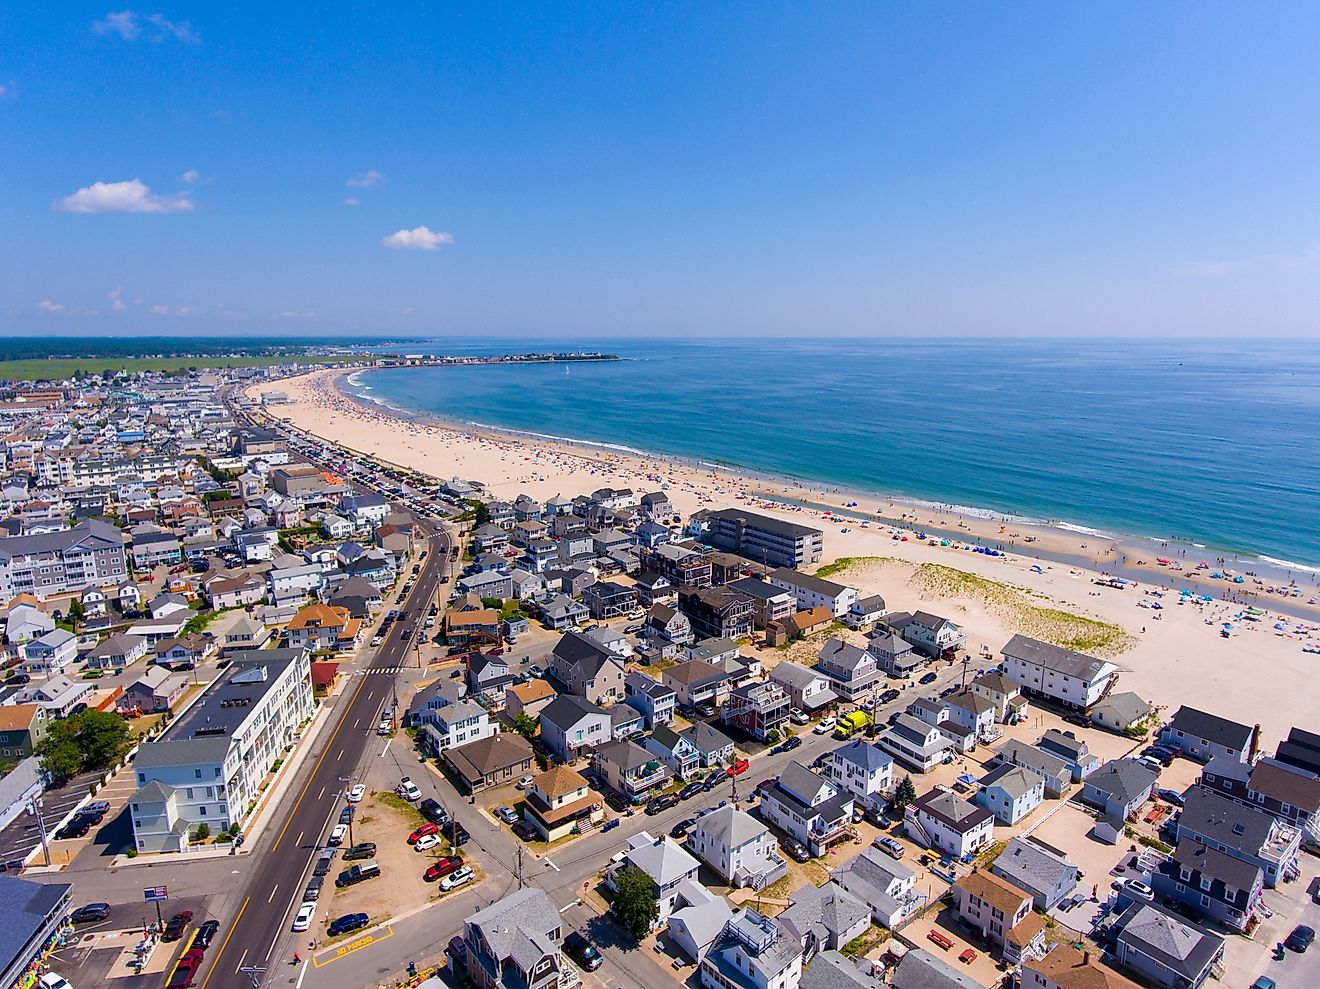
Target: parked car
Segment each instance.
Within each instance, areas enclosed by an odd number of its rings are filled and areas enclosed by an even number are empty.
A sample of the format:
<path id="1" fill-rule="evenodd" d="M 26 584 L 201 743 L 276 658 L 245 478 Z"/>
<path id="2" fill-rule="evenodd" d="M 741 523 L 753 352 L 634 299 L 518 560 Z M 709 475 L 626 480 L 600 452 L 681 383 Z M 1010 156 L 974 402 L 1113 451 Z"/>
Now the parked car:
<path id="1" fill-rule="evenodd" d="M 735 760 L 733 764 L 729 768 L 729 775 L 732 776 L 742 775 L 743 773 L 747 772 L 750 767 L 750 762 L 745 758 L 740 758 Z"/>
<path id="2" fill-rule="evenodd" d="M 439 831 L 440 826 L 433 822 L 427 822 L 420 825 L 409 834 L 407 841 L 410 844 L 416 844 L 422 837 L 434 835 Z"/>
<path id="3" fill-rule="evenodd" d="M 921 677 L 918 682 L 922 685 L 926 685 L 933 683 L 937 680 L 937 674 L 934 672 L 929 672 Z"/>
<path id="4" fill-rule="evenodd" d="M 1153 756 L 1140 756 L 1137 761 L 1141 764 L 1152 770 L 1157 776 L 1161 773 L 1164 766 L 1162 762 Z"/>
<path id="5" fill-rule="evenodd" d="M 596 971 L 604 961 L 598 949 L 584 936 L 575 930 L 566 935 L 563 941 L 563 946 L 566 953 L 586 971 Z"/>
<path id="6" fill-rule="evenodd" d="M 162 935 L 162 941 L 172 941 L 179 940 L 192 922 L 193 916 L 192 912 L 185 910 L 175 914 L 167 923 Z"/>
<path id="7" fill-rule="evenodd" d="M 310 879 L 305 889 L 303 899 L 304 902 L 316 902 L 319 898 L 324 882 L 324 877 L 314 875 Z"/>
<path id="8" fill-rule="evenodd" d="M 107 801 L 102 800 L 92 802 L 88 804 L 82 809 L 81 813 L 85 815 L 96 815 L 102 817 L 109 812 L 111 804 Z"/>
<path id="9" fill-rule="evenodd" d="M 423 852 L 440 845 L 440 838 L 435 834 L 429 834 L 421 837 L 412 845 L 415 852 Z"/>
<path id="10" fill-rule="evenodd" d="M 798 708 L 792 708 L 789 712 L 789 718 L 794 724 L 805 725 L 809 723 L 809 717 Z"/>
<path id="11" fill-rule="evenodd" d="M 364 913 L 354 913 L 344 915 L 334 920 L 328 925 L 327 932 L 330 937 L 358 930 L 366 926 L 368 922 L 368 915 Z"/>
<path id="12" fill-rule="evenodd" d="M 61 840 L 81 838 L 89 832 L 91 825 L 87 820 L 76 817 L 56 831 L 53 837 L 57 840 Z"/>
<path id="13" fill-rule="evenodd" d="M 361 801 L 365 795 L 366 789 L 365 785 L 361 783 L 356 783 L 346 792 L 346 799 L 351 803 L 356 803 Z"/>
<path id="14" fill-rule="evenodd" d="M 449 815 L 446 809 L 439 802 L 432 798 L 427 798 L 419 803 L 418 810 L 428 822 L 439 824 L 448 823 Z"/>
<path id="15" fill-rule="evenodd" d="M 778 777 L 772 777 L 761 780 L 754 789 L 758 792 L 769 789 L 776 785 L 778 781 Z"/>
<path id="16" fill-rule="evenodd" d="M 107 919 L 111 911 L 110 904 L 102 902 L 86 904 L 71 913 L 71 919 L 75 924 L 101 921 Z"/>
<path id="17" fill-rule="evenodd" d="M 705 787 L 704 782 L 699 781 L 690 783 L 680 790 L 678 795 L 681 800 L 687 800 L 703 792 Z"/>
<path id="18" fill-rule="evenodd" d="M 877 836 L 873 841 L 873 846 L 889 855 L 896 860 L 900 859 L 904 856 L 905 850 L 904 846 L 894 838 L 887 836 Z"/>
<path id="19" fill-rule="evenodd" d="M 346 838 L 348 831 L 348 826 L 345 824 L 336 824 L 327 839 L 327 844 L 333 847 L 340 846 Z"/>
<path id="20" fill-rule="evenodd" d="M 1154 900 L 1154 895 L 1153 889 L 1145 883 L 1134 879 L 1124 879 L 1117 884 L 1118 888 L 1134 899 Z"/>
<path id="21" fill-rule="evenodd" d="M 204 951 L 210 947 L 219 928 L 219 922 L 213 919 L 209 919 L 199 926 L 193 941 L 194 948 L 199 948 Z"/>
<path id="22" fill-rule="evenodd" d="M 1063 720 L 1068 724 L 1085 728 L 1091 726 L 1091 719 L 1083 714 L 1074 712 L 1064 715 Z"/>
<path id="23" fill-rule="evenodd" d="M 697 818 L 688 818 L 681 821 L 673 827 L 669 833 L 670 837 L 676 840 L 682 840 L 686 837 L 688 832 L 697 822 Z"/>
<path id="24" fill-rule="evenodd" d="M 526 842 L 540 839 L 540 834 L 535 827 L 525 820 L 521 820 L 512 825 L 512 831 L 518 838 Z"/>
<path id="25" fill-rule="evenodd" d="M 895 688 L 891 688 L 884 691 L 880 696 L 880 702 L 888 704 L 900 698 L 901 692 Z"/>
<path id="26" fill-rule="evenodd" d="M 425 882 L 433 882 L 443 878 L 462 867 L 464 860 L 459 856 L 446 856 L 439 859 L 425 870 L 423 877 Z"/>
<path id="27" fill-rule="evenodd" d="M 781 846 L 787 854 L 797 862 L 802 863 L 809 861 L 811 857 L 809 852 L 806 847 L 796 840 L 785 839 L 780 842 Z"/>
<path id="28" fill-rule="evenodd" d="M 316 902 L 303 902 L 300 906 L 295 916 L 292 926 L 293 932 L 305 932 L 310 928 L 316 909 Z"/>
<path id="29" fill-rule="evenodd" d="M 416 802 L 421 800 L 423 794 L 410 777 L 405 776 L 401 780 L 396 790 L 399 795 L 410 802 Z"/>
<path id="30" fill-rule="evenodd" d="M 506 824 L 511 825 L 517 822 L 520 818 L 516 811 L 511 807 L 502 805 L 493 808 L 492 813 L 497 819 Z"/>
<path id="31" fill-rule="evenodd" d="M 1315 930 L 1308 926 L 1300 925 L 1292 930 L 1284 942 L 1285 946 L 1296 953 L 1305 953 L 1315 939 Z"/>
<path id="32" fill-rule="evenodd" d="M 814 726 L 813 731 L 815 734 L 822 735 L 833 731 L 837 724 L 836 718 L 832 717 L 828 717 L 823 719 Z"/>
<path id="33" fill-rule="evenodd" d="M 376 734 L 382 737 L 390 734 L 393 728 L 392 722 L 387 719 L 383 719 L 378 724 L 376 728 Z"/>
<path id="34" fill-rule="evenodd" d="M 1175 806 L 1181 807 L 1185 805 L 1185 799 L 1182 793 L 1172 789 L 1164 788 L 1160 788 L 1155 792 L 1159 798 Z"/>
<path id="35" fill-rule="evenodd" d="M 801 738 L 797 736 L 791 736 L 782 743 L 782 751 L 788 752 L 793 751 L 804 743 Z"/>
<path id="36" fill-rule="evenodd" d="M 463 866 L 440 880 L 440 890 L 447 892 L 456 889 L 473 881 L 475 877 L 473 870 L 467 866 Z"/>
<path id="37" fill-rule="evenodd" d="M 709 704 L 701 704 L 696 707 L 697 713 L 705 717 L 712 717 L 715 715 L 716 711 L 715 707 Z"/>
<path id="38" fill-rule="evenodd" d="M 521 777 L 515 784 L 517 790 L 522 791 L 531 787 L 534 777 L 530 776 Z"/>
<path id="39" fill-rule="evenodd" d="M 679 802 L 679 795 L 672 793 L 668 793 L 657 797 L 648 802 L 645 807 L 645 813 L 649 815 L 657 814 L 676 806 Z"/>
<path id="40" fill-rule="evenodd" d="M 373 842 L 362 842 L 353 845 L 344 852 L 342 857 L 344 861 L 364 860 L 375 856 L 377 849 L 377 845 Z"/>

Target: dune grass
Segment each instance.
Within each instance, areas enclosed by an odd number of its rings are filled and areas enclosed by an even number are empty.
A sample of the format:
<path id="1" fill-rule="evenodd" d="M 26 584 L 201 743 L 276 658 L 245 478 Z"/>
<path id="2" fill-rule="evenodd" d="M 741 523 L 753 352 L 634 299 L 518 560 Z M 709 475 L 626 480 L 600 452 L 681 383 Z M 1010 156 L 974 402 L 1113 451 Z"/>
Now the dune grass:
<path id="1" fill-rule="evenodd" d="M 814 575 L 823 579 L 833 577 L 868 564 L 879 564 L 900 562 L 896 558 L 883 556 L 860 556 L 858 557 L 841 557 L 819 568 Z"/>

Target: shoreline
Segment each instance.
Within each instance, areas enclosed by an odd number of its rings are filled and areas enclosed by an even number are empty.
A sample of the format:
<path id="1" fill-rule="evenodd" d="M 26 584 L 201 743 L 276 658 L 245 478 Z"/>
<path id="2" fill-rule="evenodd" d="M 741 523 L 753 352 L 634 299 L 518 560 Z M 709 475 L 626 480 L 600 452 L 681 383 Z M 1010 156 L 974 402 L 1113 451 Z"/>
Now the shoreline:
<path id="1" fill-rule="evenodd" d="M 1181 541 L 1130 534 L 1116 534 L 1091 526 L 899 495 L 860 490 L 809 477 L 777 474 L 738 464 L 702 460 L 697 457 L 648 451 L 625 445 L 475 422 L 425 410 L 404 408 L 351 390 L 345 385 L 370 392 L 371 386 L 356 378 L 372 368 L 333 375 L 330 384 L 338 396 L 369 413 L 391 415 L 410 423 L 430 424 L 462 433 L 483 434 L 516 442 L 549 443 L 583 454 L 593 450 L 608 457 L 624 456 L 668 463 L 694 470 L 721 472 L 741 482 L 754 481 L 768 487 L 749 494 L 763 508 L 770 504 L 913 532 L 923 531 L 1033 559 L 1098 571 L 1101 575 L 1205 593 L 1229 603 L 1250 606 L 1268 602 L 1271 607 L 1302 618 L 1320 617 L 1320 580 L 1320 568 Z M 1243 577 L 1243 583 L 1209 579 L 1208 574 L 1224 571 Z M 1296 585 L 1301 595 L 1283 594 L 1274 589 Z M 887 503 L 873 512 L 863 507 L 863 501 Z M 1155 562 L 1162 558 L 1171 561 L 1167 568 Z"/>

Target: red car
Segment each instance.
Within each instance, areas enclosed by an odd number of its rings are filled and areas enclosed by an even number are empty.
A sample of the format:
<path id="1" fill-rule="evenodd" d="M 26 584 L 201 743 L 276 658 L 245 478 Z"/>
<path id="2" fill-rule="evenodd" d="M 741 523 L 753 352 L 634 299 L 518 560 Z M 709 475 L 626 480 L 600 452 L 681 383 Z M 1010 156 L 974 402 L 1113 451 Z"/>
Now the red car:
<path id="1" fill-rule="evenodd" d="M 438 825 L 432 822 L 426 822 L 419 826 L 408 836 L 407 841 L 410 844 L 414 844 L 421 838 L 427 835 L 437 834 L 440 830 Z"/>
<path id="2" fill-rule="evenodd" d="M 743 774 L 750 768 L 750 762 L 746 759 L 738 759 L 728 770 L 728 775 L 732 777 Z"/>
<path id="3" fill-rule="evenodd" d="M 464 861 L 461 856 L 447 856 L 439 859 L 424 872 L 424 881 L 431 882 L 438 880 L 462 867 Z"/>
<path id="4" fill-rule="evenodd" d="M 765 779 L 759 782 L 756 787 L 756 791 L 768 790 L 779 782 L 777 777 Z"/>

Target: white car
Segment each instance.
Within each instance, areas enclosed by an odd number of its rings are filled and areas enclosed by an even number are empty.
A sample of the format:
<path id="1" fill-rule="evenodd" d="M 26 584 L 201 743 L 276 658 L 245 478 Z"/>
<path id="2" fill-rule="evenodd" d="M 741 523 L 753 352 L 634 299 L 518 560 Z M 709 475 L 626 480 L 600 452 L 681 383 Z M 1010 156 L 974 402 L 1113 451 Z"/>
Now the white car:
<path id="1" fill-rule="evenodd" d="M 344 824 L 337 824 L 333 829 L 326 843 L 333 847 L 338 847 L 342 844 L 348 832 L 348 826 Z"/>
<path id="2" fill-rule="evenodd" d="M 361 801 L 365 795 L 366 790 L 365 785 L 361 783 L 356 783 L 346 792 L 346 799 L 351 803 L 356 803 Z"/>
<path id="3" fill-rule="evenodd" d="M 836 726 L 837 722 L 835 718 L 830 717 L 822 720 L 813 728 L 813 732 L 817 734 L 826 734 L 833 730 Z"/>
<path id="4" fill-rule="evenodd" d="M 409 777 L 403 777 L 397 789 L 397 794 L 410 802 L 420 801 L 422 797 L 422 793 Z"/>
<path id="5" fill-rule="evenodd" d="M 793 707 L 789 712 L 789 717 L 792 722 L 799 725 L 805 725 L 809 723 L 809 717 L 799 709 Z"/>
<path id="6" fill-rule="evenodd" d="M 372 647 L 377 647 L 381 645 L 383 641 L 383 636 L 379 635 L 375 635 L 371 640 L 370 645 Z"/>
<path id="7" fill-rule="evenodd" d="M 387 736 L 392 730 L 392 722 L 387 719 L 380 721 L 377 726 L 376 733 L 379 736 Z"/>
<path id="8" fill-rule="evenodd" d="M 530 776 L 524 776 L 517 781 L 516 788 L 521 791 L 529 788 L 532 785 L 534 777 Z"/>
<path id="9" fill-rule="evenodd" d="M 433 848 L 439 845 L 439 837 L 435 834 L 427 834 L 419 838 L 413 846 L 415 852 L 423 852 Z"/>
<path id="10" fill-rule="evenodd" d="M 440 880 L 440 889 L 447 892 L 458 888 L 470 882 L 474 879 L 474 873 L 472 869 L 466 865 Z"/>
<path id="11" fill-rule="evenodd" d="M 292 925 L 293 932 L 304 932 L 309 930 L 315 913 L 316 905 L 314 902 L 304 902 L 300 905 Z"/>

